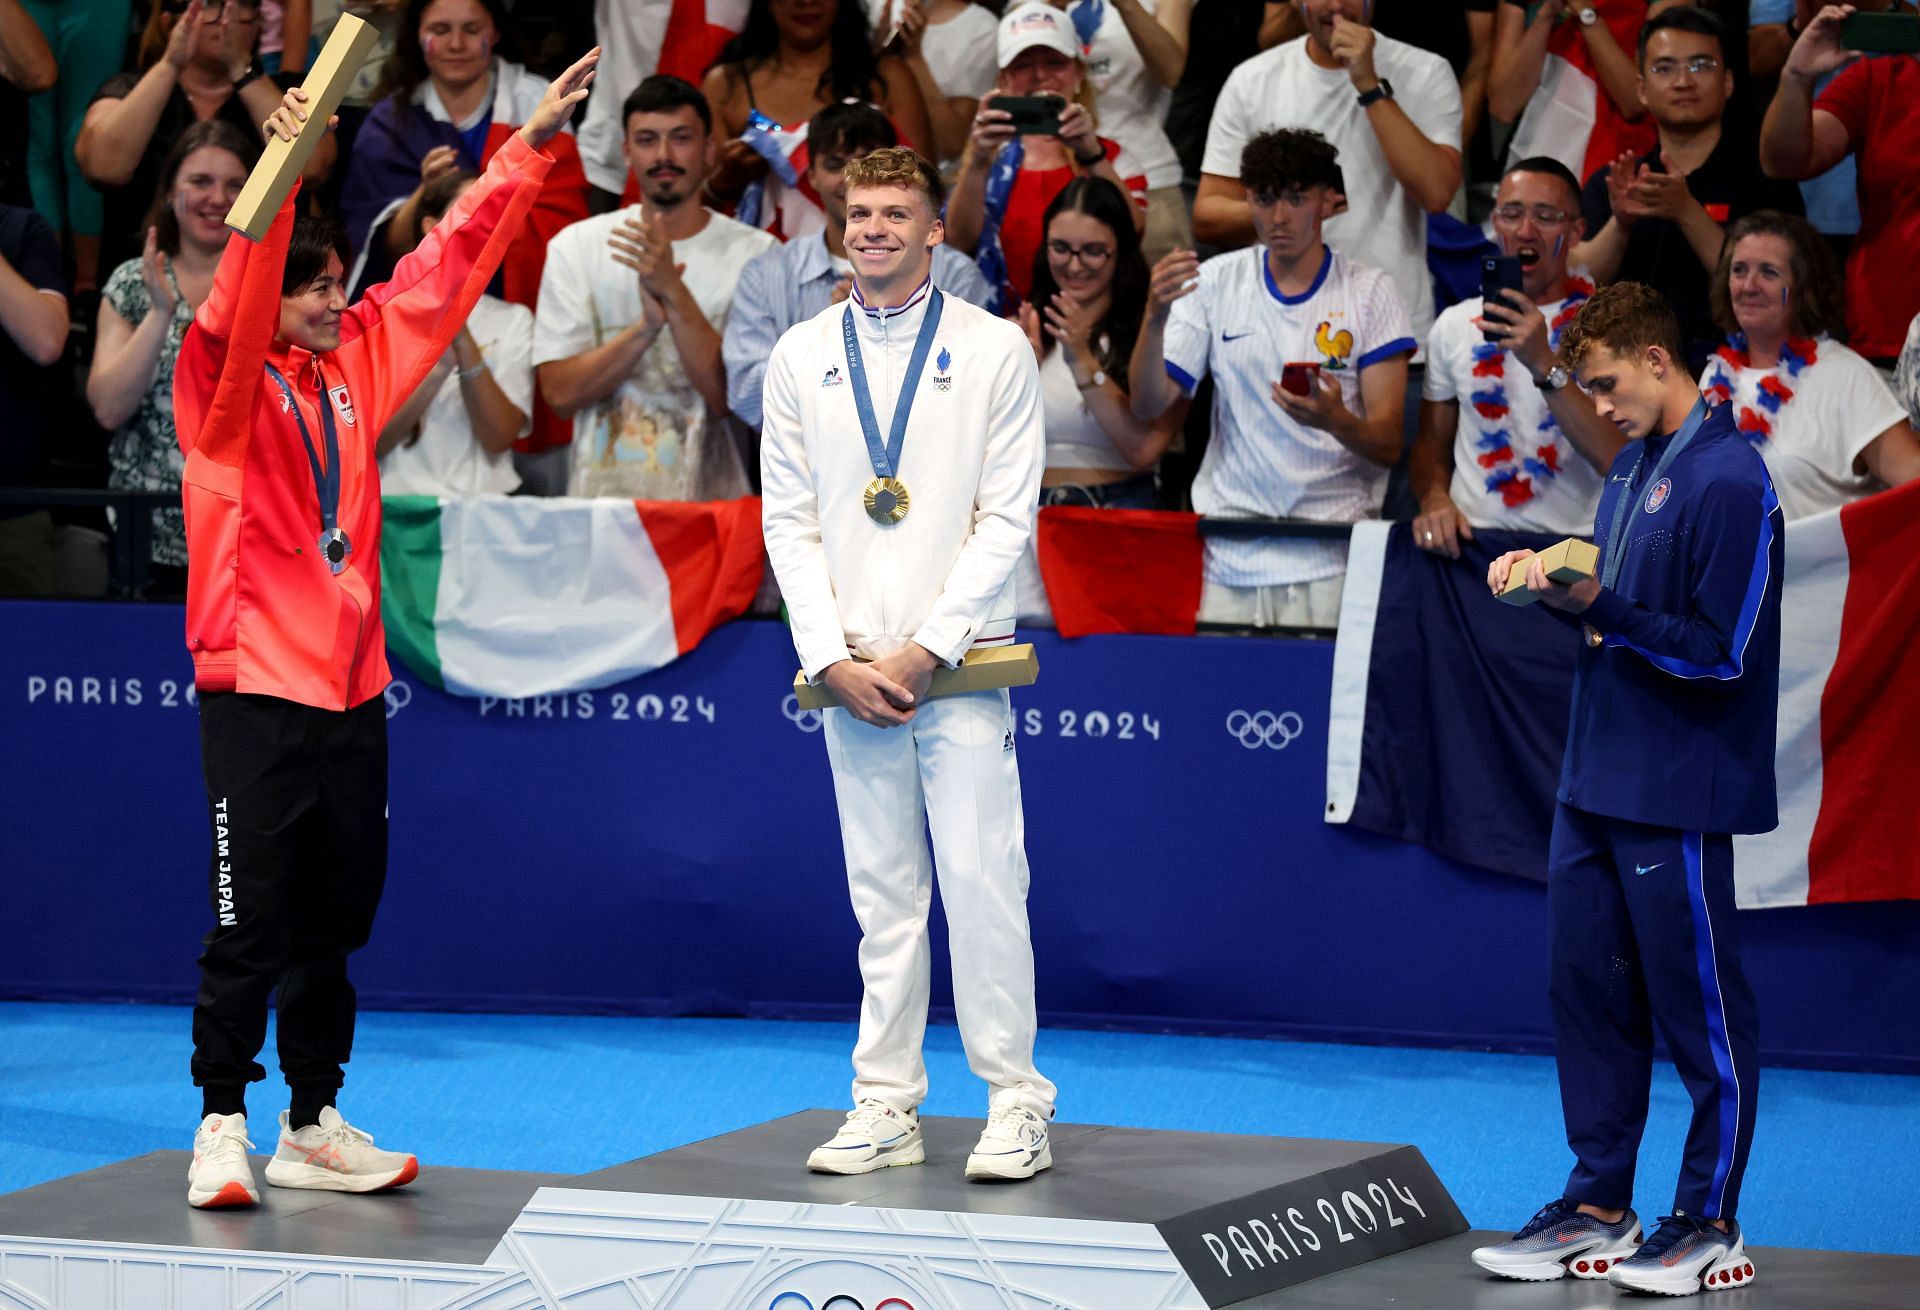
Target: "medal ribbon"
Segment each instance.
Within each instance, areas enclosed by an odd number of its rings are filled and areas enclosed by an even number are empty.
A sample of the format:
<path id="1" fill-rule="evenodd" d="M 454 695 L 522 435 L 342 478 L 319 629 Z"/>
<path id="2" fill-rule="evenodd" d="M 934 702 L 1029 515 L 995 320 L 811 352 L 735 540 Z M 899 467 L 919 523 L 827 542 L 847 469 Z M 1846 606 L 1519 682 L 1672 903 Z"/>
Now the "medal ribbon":
<path id="1" fill-rule="evenodd" d="M 266 371 L 280 388 L 302 436 L 315 482 L 323 531 L 330 535 L 338 530 L 337 516 L 340 488 L 340 457 L 336 426 L 323 375 L 315 368 L 320 386 L 319 408 L 321 413 L 327 463 L 323 467 L 290 385 L 284 376 L 270 363 L 265 365 Z"/>
<path id="2" fill-rule="evenodd" d="M 1671 440 L 1644 484 L 1635 490 L 1634 483 L 1645 460 L 1644 442 L 1627 480 L 1628 490 L 1617 498 L 1605 546 L 1601 580 L 1603 587 L 1613 590 L 1626 556 L 1623 528 L 1629 505 L 1638 508 L 1642 506 L 1653 486 L 1658 485 L 1679 453 L 1691 440 L 1711 412 L 1704 398 L 1695 403 L 1687 418 Z"/>
<path id="3" fill-rule="evenodd" d="M 911 407 L 941 318 L 943 298 L 939 288 L 932 288 L 898 400 L 895 406 L 888 440 L 883 446 L 858 340 L 855 318 L 855 306 L 849 304 L 843 316 L 843 335 L 854 399 L 875 476 L 882 479 L 896 477 Z"/>

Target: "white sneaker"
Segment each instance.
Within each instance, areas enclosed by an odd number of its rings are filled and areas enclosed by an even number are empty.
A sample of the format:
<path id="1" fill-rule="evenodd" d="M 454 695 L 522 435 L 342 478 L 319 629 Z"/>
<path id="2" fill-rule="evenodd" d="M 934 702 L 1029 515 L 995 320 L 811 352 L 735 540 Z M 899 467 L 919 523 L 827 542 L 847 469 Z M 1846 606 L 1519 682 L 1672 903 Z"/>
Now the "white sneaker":
<path id="1" fill-rule="evenodd" d="M 1024 1180 L 1052 1165 L 1047 1124 L 1038 1114 L 1024 1107 L 1008 1107 L 992 1111 L 984 1131 L 967 1162 L 966 1177 L 973 1180 L 989 1179 Z"/>
<path id="2" fill-rule="evenodd" d="M 234 1208 L 256 1205 L 259 1198 L 247 1153 L 253 1146 L 246 1134 L 246 1120 L 243 1114 L 221 1115 L 209 1114 L 203 1120 L 194 1137 L 193 1155 L 188 1174 L 188 1203 L 195 1208 Z"/>
<path id="3" fill-rule="evenodd" d="M 862 1100 L 849 1115 L 832 1140 L 813 1150 L 807 1163 L 811 1171 L 844 1175 L 864 1174 L 893 1166 L 917 1165 L 925 1162 L 925 1150 L 916 1111 L 902 1111 L 877 1099 Z"/>
<path id="4" fill-rule="evenodd" d="M 265 1169 L 267 1183 L 279 1187 L 364 1193 L 402 1186 L 416 1179 L 419 1167 L 414 1155 L 374 1149 L 372 1137 L 348 1124 L 331 1105 L 321 1110 L 318 1124 L 290 1132 L 287 1112 L 279 1116 L 280 1134 L 277 1151 Z"/>

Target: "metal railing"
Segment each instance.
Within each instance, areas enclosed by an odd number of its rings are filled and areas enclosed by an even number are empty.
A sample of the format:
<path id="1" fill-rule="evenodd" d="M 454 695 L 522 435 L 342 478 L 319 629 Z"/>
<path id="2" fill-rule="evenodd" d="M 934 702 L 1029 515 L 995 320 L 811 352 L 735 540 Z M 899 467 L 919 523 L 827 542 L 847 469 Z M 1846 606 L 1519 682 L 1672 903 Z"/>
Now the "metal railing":
<path id="1" fill-rule="evenodd" d="M 0 509 L 103 509 L 113 513 L 113 529 L 109 534 L 109 599 L 144 600 L 151 546 L 151 511 L 181 507 L 179 491 L 140 491 L 0 486 Z M 1353 525 L 1284 519 L 1202 518 L 1198 521 L 1200 536 L 1234 540 L 1273 539 L 1344 540 L 1350 536 Z M 1297 627 L 1262 630 L 1293 635 L 1332 637 L 1335 629 Z M 1253 630 L 1236 625 L 1200 624 L 1202 630 L 1212 632 L 1245 632 Z"/>

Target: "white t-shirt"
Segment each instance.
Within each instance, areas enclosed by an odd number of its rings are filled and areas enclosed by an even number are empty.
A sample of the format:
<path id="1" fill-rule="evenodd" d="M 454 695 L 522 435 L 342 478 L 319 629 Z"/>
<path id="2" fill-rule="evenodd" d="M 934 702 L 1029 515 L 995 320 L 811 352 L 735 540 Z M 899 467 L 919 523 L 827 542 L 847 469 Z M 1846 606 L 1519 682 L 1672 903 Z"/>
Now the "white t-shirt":
<path id="1" fill-rule="evenodd" d="M 1486 342 L 1472 320 L 1481 313 L 1482 300 L 1477 297 L 1442 310 L 1428 339 L 1423 399 L 1459 405 L 1450 496 L 1472 526 L 1584 536 L 1591 534 L 1604 475 L 1580 454 L 1553 422 L 1545 398 L 1524 366 Z M 1567 303 L 1564 299 L 1540 306 L 1551 323 Z M 1502 364 L 1502 373 L 1475 375 L 1476 366 Z"/>
<path id="2" fill-rule="evenodd" d="M 508 450 L 489 456 L 474 436 L 456 372 L 447 373 L 422 419 L 417 441 L 396 446 L 379 460 L 382 493 L 451 496 L 510 493 L 521 485 Z M 483 294 L 466 322 L 497 385 L 527 418 L 518 435 L 530 432 L 534 384 L 531 358 L 534 316 L 526 307 Z"/>
<path id="3" fill-rule="evenodd" d="M 1171 104 L 1172 90 L 1153 79 L 1117 7 L 1102 0 L 1093 0 L 1101 5 L 1101 20 L 1091 43 L 1084 48 L 1090 79 L 1098 94 L 1097 107 L 1100 134 L 1119 143 L 1140 164 L 1150 190 L 1178 186 L 1182 176 L 1180 161 L 1164 125 Z M 1152 13 L 1157 0 L 1142 0 L 1143 8 Z"/>
<path id="4" fill-rule="evenodd" d="M 946 21 L 929 24 L 921 36 L 921 52 L 936 85 L 944 96 L 978 99 L 994 88 L 997 80 L 996 47 L 998 22 L 990 10 L 981 5 L 971 3 Z"/>
<path id="5" fill-rule="evenodd" d="M 578 143 L 584 171 L 591 185 L 619 196 L 623 192 L 628 171 L 623 152 L 624 124 L 620 110 L 626 97 L 641 81 L 655 72 L 674 0 L 594 0 L 595 37 L 603 51 L 578 134 Z"/>
<path id="6" fill-rule="evenodd" d="M 1193 507 L 1203 515 L 1227 518 L 1287 517 L 1332 522 L 1353 522 L 1379 514 L 1389 470 L 1352 452 L 1329 433 L 1297 424 L 1282 411 L 1270 393 L 1286 362 L 1320 363 L 1323 377 L 1338 378 L 1345 406 L 1364 415 L 1358 374 L 1369 365 L 1415 349 L 1406 309 L 1392 277 L 1329 251 L 1314 285 L 1298 298 L 1282 297 L 1271 277 L 1263 247 L 1221 255 L 1202 264 L 1198 288 L 1173 304 L 1164 340 L 1168 373 L 1190 393 L 1204 373 L 1214 377 L 1213 434 L 1192 489 Z M 1206 578 L 1225 585 L 1254 586 L 1317 580 L 1345 572 L 1346 543 L 1336 541 L 1207 539 Z"/>
<path id="7" fill-rule="evenodd" d="M 1292 128 L 1319 130 L 1338 150 L 1349 210 L 1327 221 L 1323 234 L 1330 245 L 1357 262 L 1385 271 L 1405 294 L 1416 334 L 1423 342 L 1435 315 L 1426 255 L 1427 214 L 1395 179 L 1345 71 L 1319 68 L 1308 56 L 1305 36 L 1248 59 L 1229 75 L 1213 111 L 1202 167 L 1203 172 L 1238 179 L 1242 152 L 1249 139 L 1266 130 Z M 1394 85 L 1396 102 L 1429 140 L 1458 150 L 1461 145 L 1462 101 L 1457 81 L 1446 59 L 1383 36 L 1376 36 L 1376 71 Z"/>
<path id="8" fill-rule="evenodd" d="M 663 328 L 630 378 L 604 400 L 576 414 L 568 494 L 668 500 L 722 499 L 747 493 L 746 474 L 725 423 L 712 422 L 705 403 L 686 375 L 668 328 Z M 602 344 L 643 318 L 637 275 L 612 260 L 606 241 L 617 225 L 642 212 L 638 205 L 585 219 L 562 230 L 548 246 L 535 324 L 532 357 L 534 366 L 579 355 Z M 691 238 L 674 243 L 673 260 L 686 266 L 682 278 L 714 330 L 722 333 L 741 270 L 752 257 L 778 244 L 770 234 L 711 212 L 705 227 Z"/>
<path id="9" fill-rule="evenodd" d="M 1065 352 L 1057 343 L 1040 364 L 1041 397 L 1046 429 L 1046 465 L 1050 468 L 1083 468 L 1135 472 L 1131 464 L 1120 454 L 1086 403 L 1086 393 L 1079 391 L 1065 357 Z"/>
<path id="10" fill-rule="evenodd" d="M 1823 336 L 1816 340 L 1816 361 L 1791 378 L 1785 367 L 1733 369 L 1717 358 L 1709 360 L 1702 379 L 1703 390 L 1723 373 L 1732 377 L 1734 417 L 1763 455 L 1787 521 L 1835 509 L 1883 488 L 1870 474 L 1854 472 L 1854 462 L 1874 439 L 1909 416 L 1879 372 L 1851 348 Z M 1762 381 L 1774 376 L 1794 393 L 1774 412 L 1760 405 Z M 1754 423 L 1762 419 L 1771 428 L 1763 437 Z"/>

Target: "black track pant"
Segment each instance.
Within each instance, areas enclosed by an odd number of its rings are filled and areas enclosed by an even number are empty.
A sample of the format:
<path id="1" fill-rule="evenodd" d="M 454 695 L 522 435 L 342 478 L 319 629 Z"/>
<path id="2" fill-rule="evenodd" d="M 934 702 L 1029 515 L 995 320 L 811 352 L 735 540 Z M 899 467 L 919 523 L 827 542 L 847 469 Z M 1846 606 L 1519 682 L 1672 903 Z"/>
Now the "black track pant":
<path id="1" fill-rule="evenodd" d="M 192 1081 L 208 1089 L 230 1089 L 236 1102 L 244 1085 L 266 1076 L 256 1058 L 264 1042 L 270 994 L 278 987 L 278 1050 L 287 1084 L 312 1094 L 338 1090 L 352 1048 L 357 998 L 347 976 L 346 957 L 367 942 L 386 874 L 388 757 L 384 698 L 377 697 L 349 711 L 330 711 L 260 694 L 208 693 L 200 702 L 202 749 L 212 827 L 211 896 L 215 921 L 199 961 L 201 978 L 193 1021 Z"/>

